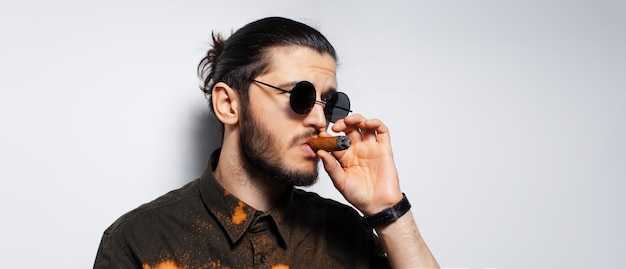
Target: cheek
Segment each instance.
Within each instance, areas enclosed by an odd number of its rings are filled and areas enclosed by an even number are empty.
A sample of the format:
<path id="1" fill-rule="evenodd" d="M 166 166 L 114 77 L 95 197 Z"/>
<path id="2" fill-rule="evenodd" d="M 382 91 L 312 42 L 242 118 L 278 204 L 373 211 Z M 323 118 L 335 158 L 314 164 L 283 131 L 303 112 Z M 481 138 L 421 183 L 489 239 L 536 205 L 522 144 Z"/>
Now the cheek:
<path id="1" fill-rule="evenodd" d="M 298 125 L 297 125 L 300 120 L 300 115 L 293 112 L 289 106 L 281 106 L 281 104 L 270 104 L 272 105 L 262 107 L 258 106 L 252 108 L 253 110 L 252 112 L 255 116 L 258 122 L 273 133 L 281 135 L 288 135 L 295 132 Z"/>
<path id="2" fill-rule="evenodd" d="M 279 119 L 283 119 L 287 118 L 291 109 L 289 104 L 289 100 L 288 96 L 278 95 L 266 95 L 258 93 L 250 93 L 249 98 L 249 107 L 251 112 L 260 120 L 264 122 L 273 123 L 277 122 Z"/>
<path id="3" fill-rule="evenodd" d="M 292 137 L 296 135 L 300 129 L 302 115 L 293 112 L 290 107 L 288 95 L 267 95 L 257 92 L 250 92 L 249 99 L 249 111 L 255 122 L 258 125 L 257 128 L 263 128 L 266 134 L 271 136 L 273 141 L 273 147 L 280 151 L 287 150 L 291 145 Z"/>

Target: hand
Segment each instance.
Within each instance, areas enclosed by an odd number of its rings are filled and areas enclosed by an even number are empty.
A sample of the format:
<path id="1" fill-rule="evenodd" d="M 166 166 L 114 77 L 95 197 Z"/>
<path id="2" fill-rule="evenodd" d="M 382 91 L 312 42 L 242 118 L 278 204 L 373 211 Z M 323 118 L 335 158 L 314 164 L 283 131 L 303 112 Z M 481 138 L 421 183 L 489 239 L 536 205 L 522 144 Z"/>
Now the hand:
<path id="1" fill-rule="evenodd" d="M 376 119 L 369 120 L 358 114 L 354 114 L 336 122 L 332 127 L 333 132 L 344 132 L 352 141 L 350 148 L 344 151 L 329 153 L 320 149 L 317 153 L 321 160 L 334 185 L 346 199 L 349 202 L 366 215 L 372 215 L 394 205 L 402 199 L 402 194 L 400 190 L 397 171 L 393 157 L 390 140 L 389 130 L 380 120 Z"/>

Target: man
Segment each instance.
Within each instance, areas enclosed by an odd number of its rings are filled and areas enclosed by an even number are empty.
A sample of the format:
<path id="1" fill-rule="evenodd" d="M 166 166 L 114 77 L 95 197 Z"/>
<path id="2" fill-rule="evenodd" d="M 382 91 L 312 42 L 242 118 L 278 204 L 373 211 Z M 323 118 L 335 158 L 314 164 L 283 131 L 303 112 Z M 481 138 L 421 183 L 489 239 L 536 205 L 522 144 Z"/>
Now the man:
<path id="1" fill-rule="evenodd" d="M 358 114 L 349 115 L 349 100 L 345 94 L 337 92 L 335 51 L 325 37 L 309 26 L 285 18 L 266 18 L 248 24 L 224 41 L 219 35 L 213 37 L 213 47 L 199 65 L 199 75 L 204 81 L 203 91 L 209 96 L 211 110 L 223 125 L 223 145 L 212 156 L 202 177 L 124 215 L 105 231 L 93 268 L 395 268 L 438 268 L 437 263 L 422 240 L 410 211 L 410 205 L 400 189 L 390 143 L 389 130 L 381 121 L 368 119 Z M 354 209 L 293 187 L 312 185 L 318 177 L 317 164 L 320 159 L 335 186 L 350 203 L 366 216 L 365 221 Z M 311 141 L 317 137 L 327 137 L 331 121 L 333 132 L 342 132 L 353 141 L 347 150 L 331 152 L 311 149 Z"/>

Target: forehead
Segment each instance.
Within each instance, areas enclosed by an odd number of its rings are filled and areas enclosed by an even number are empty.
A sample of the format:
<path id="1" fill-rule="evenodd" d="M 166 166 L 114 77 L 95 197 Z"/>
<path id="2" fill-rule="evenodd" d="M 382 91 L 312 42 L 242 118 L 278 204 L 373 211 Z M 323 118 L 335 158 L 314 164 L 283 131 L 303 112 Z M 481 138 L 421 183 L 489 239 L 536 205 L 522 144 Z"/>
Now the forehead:
<path id="1" fill-rule="evenodd" d="M 336 63 L 332 56 L 326 53 L 321 53 L 315 50 L 306 47 L 296 46 L 291 46 L 287 47 L 274 47 L 269 49 L 267 53 L 269 60 L 268 70 L 264 75 L 283 82 L 295 82 L 305 80 L 312 82 L 316 87 L 327 88 L 327 87 L 336 88 Z"/>

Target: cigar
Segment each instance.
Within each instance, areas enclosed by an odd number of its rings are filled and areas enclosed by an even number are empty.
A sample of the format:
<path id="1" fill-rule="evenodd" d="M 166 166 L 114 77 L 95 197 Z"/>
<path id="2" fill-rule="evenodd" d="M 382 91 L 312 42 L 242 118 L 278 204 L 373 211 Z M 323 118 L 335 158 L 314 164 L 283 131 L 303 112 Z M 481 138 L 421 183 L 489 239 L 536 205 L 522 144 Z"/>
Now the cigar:
<path id="1" fill-rule="evenodd" d="M 316 152 L 321 149 L 330 152 L 335 151 L 339 151 L 344 150 L 349 148 L 351 144 L 351 139 L 346 136 L 335 136 L 333 137 L 318 137 L 312 140 L 310 143 L 311 148 Z"/>

